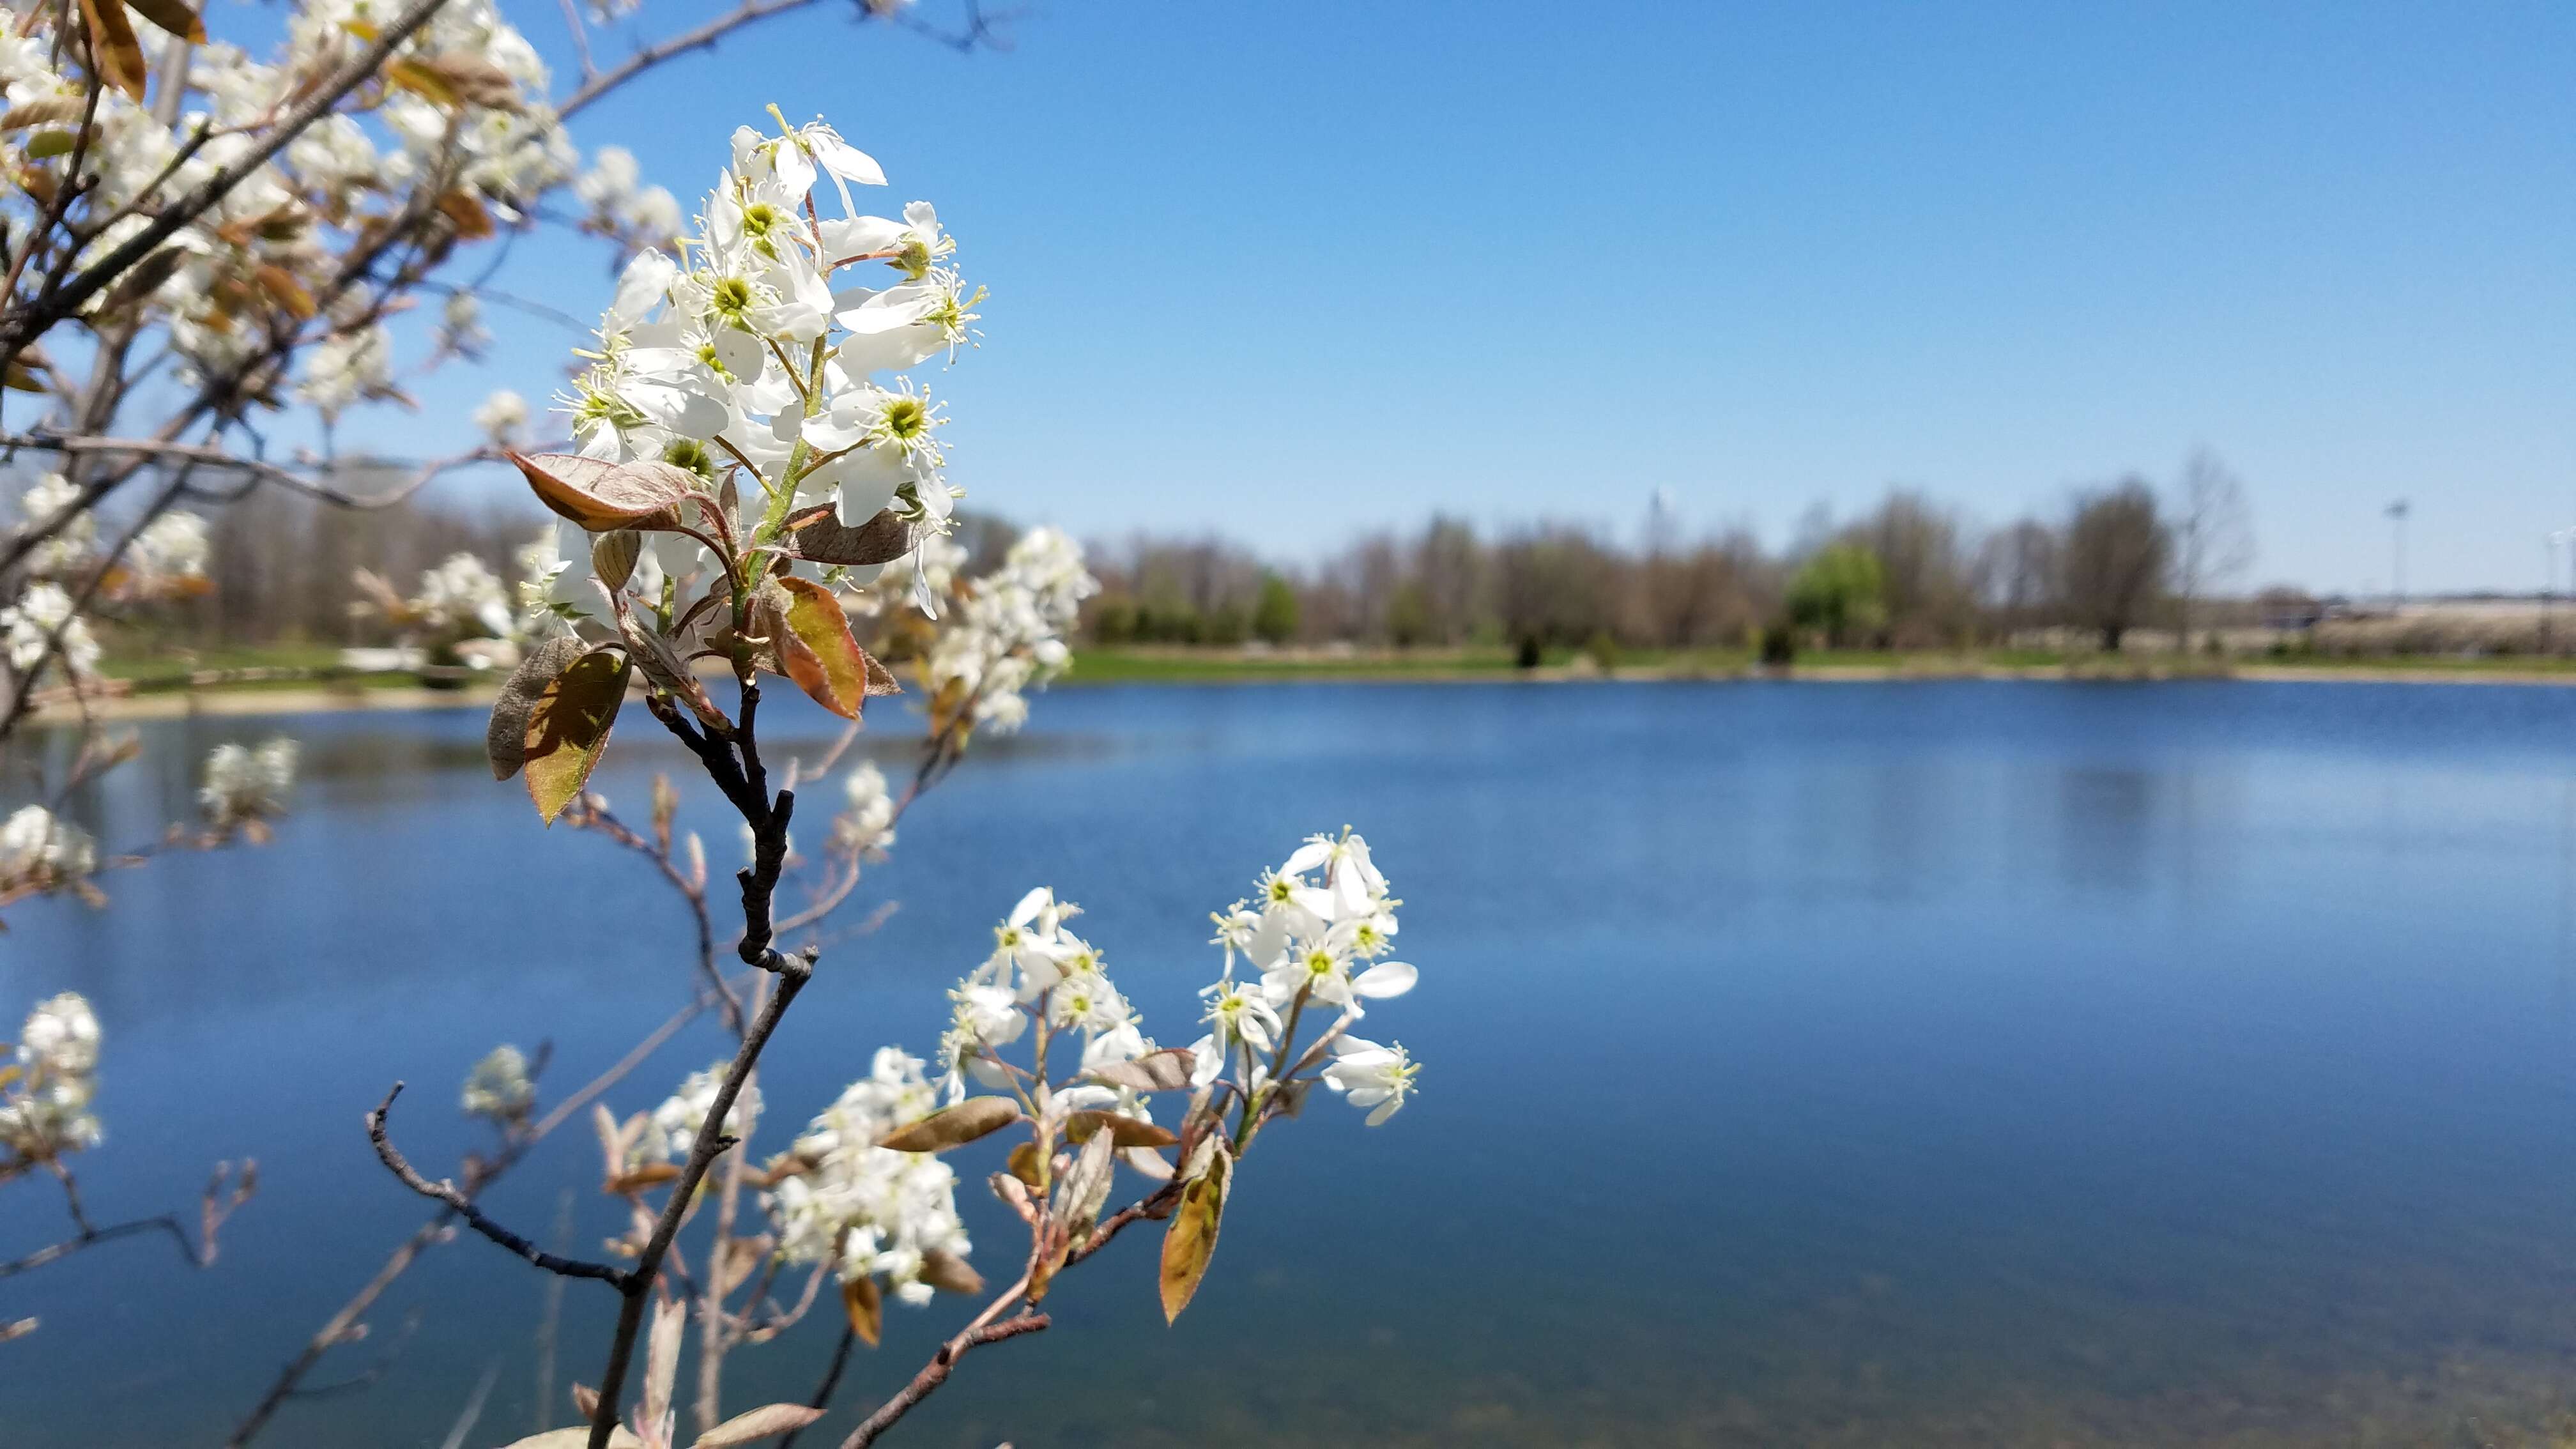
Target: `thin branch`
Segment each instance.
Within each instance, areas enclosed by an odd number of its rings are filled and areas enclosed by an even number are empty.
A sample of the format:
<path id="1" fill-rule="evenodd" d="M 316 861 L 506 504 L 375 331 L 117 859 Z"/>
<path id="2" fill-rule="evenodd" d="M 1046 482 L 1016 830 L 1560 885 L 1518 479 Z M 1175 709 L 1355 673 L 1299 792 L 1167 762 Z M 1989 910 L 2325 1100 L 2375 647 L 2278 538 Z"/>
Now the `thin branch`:
<path id="1" fill-rule="evenodd" d="M 1051 1320 L 1044 1312 L 1028 1309 L 1013 1317 L 975 1327 L 942 1345 L 932 1358 L 900 1392 L 882 1406 L 842 1441 L 841 1449 L 865 1449 L 920 1402 L 946 1382 L 959 1359 L 972 1348 L 1049 1328 Z"/>
<path id="2" fill-rule="evenodd" d="M 841 1330 L 838 1342 L 823 1378 L 807 1402 L 809 1407 L 819 1411 L 828 1407 L 846 1368 L 855 1340 L 855 1330 L 845 1322 Z M 791 1449 L 802 1431 L 801 1426 L 781 1437 L 776 1449 Z"/>
<path id="3" fill-rule="evenodd" d="M 559 118 L 567 119 L 652 66 L 693 50 L 710 49 L 734 30 L 813 4 L 815 0 L 746 0 L 737 8 L 693 30 L 646 45 L 606 72 L 589 73 L 585 83 L 555 109 Z"/>
<path id="4" fill-rule="evenodd" d="M 419 0 L 392 21 L 351 62 L 298 105 L 259 143 L 179 201 L 157 213 L 148 225 L 84 270 L 57 285 L 47 287 L 22 310 L 0 323 L 0 355 L 13 360 L 22 348 L 61 321 L 75 314 L 86 302 L 188 224 L 216 205 L 359 86 L 377 74 L 393 53 L 430 19 L 446 0 Z"/>
<path id="5" fill-rule="evenodd" d="M 309 497 L 352 509 L 371 510 L 397 505 L 446 472 L 477 463 L 500 461 L 504 455 L 497 449 L 480 447 L 417 465 L 411 477 L 389 492 L 361 497 L 314 476 L 254 458 L 247 458 L 214 444 L 190 444 L 151 438 L 121 438 L 45 433 L 0 433 L 0 458 L 21 449 L 76 455 L 105 455 L 174 461 L 239 471 L 258 481 L 273 483 Z M 11 558 L 0 561 L 0 565 L 16 562 Z"/>
<path id="6" fill-rule="evenodd" d="M 241 1449 L 255 1438 L 303 1379 L 330 1349 L 364 1336 L 363 1318 L 385 1291 L 412 1266 L 422 1252 L 453 1236 L 454 1208 L 443 1206 L 392 1252 L 380 1270 L 316 1332 L 282 1370 L 265 1395 L 225 1441 L 225 1449 Z M 537 1144 L 637 1068 L 712 1004 L 710 996 L 703 994 L 648 1035 L 617 1062 L 530 1127 L 517 1134 L 496 1160 L 468 1169 L 468 1191 L 478 1193 L 500 1177 Z"/>
<path id="7" fill-rule="evenodd" d="M 547 1251 L 488 1217 L 467 1195 L 445 1179 L 432 1183 L 415 1171 L 391 1141 L 385 1124 L 389 1109 L 404 1083 L 396 1082 L 381 1104 L 366 1116 L 368 1136 L 385 1167 L 415 1192 L 446 1204 L 481 1234 L 544 1270 L 567 1277 L 594 1278 L 624 1288 L 629 1272 L 609 1265 L 562 1257 Z"/>
<path id="8" fill-rule="evenodd" d="M 633 1350 L 651 1289 L 699 1185 L 716 1155 L 732 1142 L 722 1130 L 738 1096 L 781 1018 L 811 977 L 813 958 L 811 954 L 777 957 L 777 984 L 745 1033 L 734 1060 L 708 1106 L 688 1158 L 633 1269 L 617 1280 L 623 1299 L 609 1358 L 599 1385 L 600 1405 L 592 1425 L 589 1449 L 607 1449 Z M 775 833 L 784 834 L 784 809 L 776 817 Z"/>
<path id="9" fill-rule="evenodd" d="M 57 1166 L 79 1232 L 73 1237 L 13 1261 L 0 1264 L 0 1280 L 27 1272 L 97 1245 L 140 1234 L 167 1232 L 190 1267 L 201 1269 L 212 1265 L 218 1253 L 218 1231 L 228 1216 L 254 1193 L 256 1184 L 255 1165 L 249 1164 L 236 1176 L 228 1162 L 218 1164 L 201 1199 L 199 1219 L 200 1240 L 192 1242 L 178 1215 L 171 1212 L 97 1228 L 89 1223 L 71 1177 Z"/>

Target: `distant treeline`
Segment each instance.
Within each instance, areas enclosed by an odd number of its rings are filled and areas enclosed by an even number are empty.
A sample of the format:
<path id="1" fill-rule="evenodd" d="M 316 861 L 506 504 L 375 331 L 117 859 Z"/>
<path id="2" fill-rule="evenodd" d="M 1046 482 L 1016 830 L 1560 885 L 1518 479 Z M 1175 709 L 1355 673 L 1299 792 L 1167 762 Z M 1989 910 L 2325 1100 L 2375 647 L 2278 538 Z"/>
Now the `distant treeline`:
<path id="1" fill-rule="evenodd" d="M 1839 521 L 1814 511 L 1785 549 L 1771 549 L 1742 527 L 1688 538 L 1659 510 L 1638 541 L 1623 544 L 1598 524 L 1544 523 L 1487 533 L 1457 518 L 1436 516 L 1416 531 L 1369 533 L 1318 565 L 1285 567 L 1228 540 L 1140 537 L 1089 546 L 1103 589 L 1085 608 L 1084 629 L 1094 643 L 1480 645 L 1516 648 L 1952 648 L 2058 631 L 2117 649 L 2132 629 L 2199 631 L 2301 614 L 2307 596 L 2291 588 L 2242 593 L 2255 554 L 2240 484 L 2213 456 L 2201 454 L 2166 488 L 2135 476 L 2070 493 L 2059 510 L 1986 529 L 1921 491 L 1894 489 L 1866 514 Z M 548 521 L 503 492 L 479 502 L 423 496 L 377 510 L 350 510 L 262 490 L 213 517 L 212 591 L 162 623 L 170 643 L 383 643 L 384 624 L 366 615 L 354 574 L 366 568 L 404 592 L 450 554 L 471 552 L 507 580 L 519 549 Z M 990 566 L 1012 534 L 1000 520 L 967 519 L 960 533 L 976 568 Z"/>
<path id="2" fill-rule="evenodd" d="M 1682 538 L 1658 512 L 1640 543 L 1622 544 L 1594 525 L 1549 522 L 1487 535 L 1457 518 L 1435 517 L 1416 533 L 1373 533 L 1311 569 L 1277 568 L 1230 540 L 1138 538 L 1092 550 L 1104 587 L 1085 613 L 1091 637 L 1105 643 L 1283 644 L 1340 641 L 1399 646 L 1499 645 L 1524 649 L 1610 644 L 1629 648 L 1830 646 L 1909 649 L 1993 643 L 2040 630 L 2070 631 L 2116 650 L 2133 628 L 2198 631 L 2301 611 L 2306 595 L 2284 586 L 2249 601 L 2241 591 L 2255 551 L 2241 485 L 2213 455 L 2196 455 L 2169 489 L 2135 476 L 2071 493 L 2061 510 L 1985 530 L 1918 490 L 1894 489 L 1869 513 L 1840 523 L 1815 513 L 1786 550 L 1768 550 L 1746 529 Z"/>

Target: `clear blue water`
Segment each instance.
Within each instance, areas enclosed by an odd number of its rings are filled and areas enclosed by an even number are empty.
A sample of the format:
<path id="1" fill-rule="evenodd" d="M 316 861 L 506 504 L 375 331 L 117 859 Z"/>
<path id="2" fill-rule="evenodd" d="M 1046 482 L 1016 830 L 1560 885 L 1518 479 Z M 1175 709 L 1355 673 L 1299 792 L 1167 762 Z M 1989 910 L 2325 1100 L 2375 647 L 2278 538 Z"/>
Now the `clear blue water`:
<path id="1" fill-rule="evenodd" d="M 1176 1330 L 1160 1324 L 1150 1235 L 1131 1235 L 1066 1282 L 1054 1331 L 982 1352 L 891 1443 L 1014 1444 L 2471 1444 L 2539 1442 L 2569 1405 L 2576 1314 L 2576 691 L 2466 685 L 1735 684 L 1108 688 L 1053 693 L 1024 737 L 983 753 L 919 808 L 845 920 L 899 900 L 882 931 L 836 946 L 770 1055 L 771 1136 L 803 1120 L 885 1040 L 928 1049 L 951 981 L 1022 889 L 1046 882 L 1090 908 L 1088 933 L 1159 1035 L 1182 1040 L 1212 961 L 1204 918 L 1308 831 L 1357 824 L 1407 900 L 1403 943 L 1424 985 L 1371 1017 L 1428 1063 L 1417 1103 L 1376 1132 L 1332 1102 L 1263 1141 L 1243 1174 L 1207 1288 Z M 212 1158 L 257 1155 L 265 1184 L 204 1274 L 143 1239 L 0 1284 L 0 1317 L 40 1314 L 43 1331 L 0 1349 L 0 1442 L 17 1449 L 216 1443 L 274 1370 L 425 1213 L 372 1162 L 359 1119 L 395 1077 L 415 1083 L 397 1126 L 415 1161 L 446 1163 L 478 1139 L 452 1106 L 464 1068 L 495 1041 L 553 1039 L 565 1091 L 666 1016 L 687 986 L 680 913 L 641 865 L 596 839 L 538 829 L 522 795 L 482 769 L 479 716 L 462 712 L 151 725 L 147 759 L 85 806 L 110 841 L 142 839 L 188 804 L 182 761 L 284 725 L 308 744 L 299 810 L 270 849 L 168 860 L 112 878 L 113 908 L 25 904 L 0 939 L 0 1004 L 82 989 L 105 1020 L 108 1144 L 81 1165 L 101 1217 L 188 1201 Z M 357 1373 L 415 1312 L 419 1330 L 372 1389 L 290 1404 L 262 1443 L 436 1445 L 487 1365 L 503 1365 L 476 1444 L 531 1428 L 539 1274 L 470 1240 L 431 1254 L 314 1382 Z M 583 1246 L 614 1228 L 587 1133 L 573 1129 L 494 1192 L 496 1212 L 538 1233 L 575 1188 Z M 834 1339 L 822 1318 L 731 1363 L 734 1404 L 809 1390 Z M 951 1304 L 893 1319 L 841 1402 L 889 1392 L 963 1314 Z M 651 771 L 686 763 L 632 720 L 600 786 L 640 810 Z M 560 1380 L 596 1378 L 608 1295 L 572 1284 Z M 722 1050 L 711 1022 L 673 1046 L 613 1099 L 635 1111 Z M 56 1237 L 59 1209 L 42 1183 L 0 1195 L 0 1258 Z M 991 1270 L 1019 1252 L 990 1201 L 971 1208 Z M 720 858 L 736 839 L 701 786 L 689 804 Z M 774 727 L 819 746 L 829 721 L 780 708 Z"/>

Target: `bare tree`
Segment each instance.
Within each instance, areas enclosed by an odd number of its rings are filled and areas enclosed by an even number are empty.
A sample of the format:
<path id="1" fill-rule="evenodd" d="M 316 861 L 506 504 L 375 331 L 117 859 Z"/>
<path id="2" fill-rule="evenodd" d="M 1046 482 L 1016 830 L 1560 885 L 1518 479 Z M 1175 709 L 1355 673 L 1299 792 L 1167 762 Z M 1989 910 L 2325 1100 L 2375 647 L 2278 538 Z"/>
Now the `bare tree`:
<path id="1" fill-rule="evenodd" d="M 2160 514 L 2155 492 L 2145 480 L 2133 475 L 2116 484 L 2078 496 L 2064 541 L 2062 581 L 2069 620 L 2098 634 L 2105 651 L 2119 651 L 2125 634 L 2149 615 L 2164 594 L 2172 569 L 2173 533 Z"/>
<path id="2" fill-rule="evenodd" d="M 2210 448 L 2197 448 L 2186 462 L 2177 491 L 2174 527 L 2175 552 L 2174 569 L 2178 636 L 2184 648 L 2190 648 L 2194 603 L 2242 576 L 2251 568 L 2257 553 L 2250 515 L 2240 480 Z"/>

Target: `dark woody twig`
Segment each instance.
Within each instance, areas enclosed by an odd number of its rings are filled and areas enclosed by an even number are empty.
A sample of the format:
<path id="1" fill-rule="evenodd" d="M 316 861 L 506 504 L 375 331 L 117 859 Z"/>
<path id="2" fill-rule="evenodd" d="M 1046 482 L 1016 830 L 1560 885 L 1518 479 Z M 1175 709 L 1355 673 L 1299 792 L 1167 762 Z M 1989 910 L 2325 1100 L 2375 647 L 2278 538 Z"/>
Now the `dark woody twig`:
<path id="1" fill-rule="evenodd" d="M 445 1179 L 434 1183 L 422 1177 L 391 1142 L 386 1125 L 388 1110 L 405 1085 L 397 1081 L 380 1104 L 366 1116 L 368 1136 L 383 1164 L 413 1191 L 445 1204 L 479 1233 L 544 1270 L 569 1277 L 594 1278 L 624 1288 L 630 1273 L 609 1265 L 568 1258 L 548 1252 L 485 1214 L 469 1196 Z"/>

